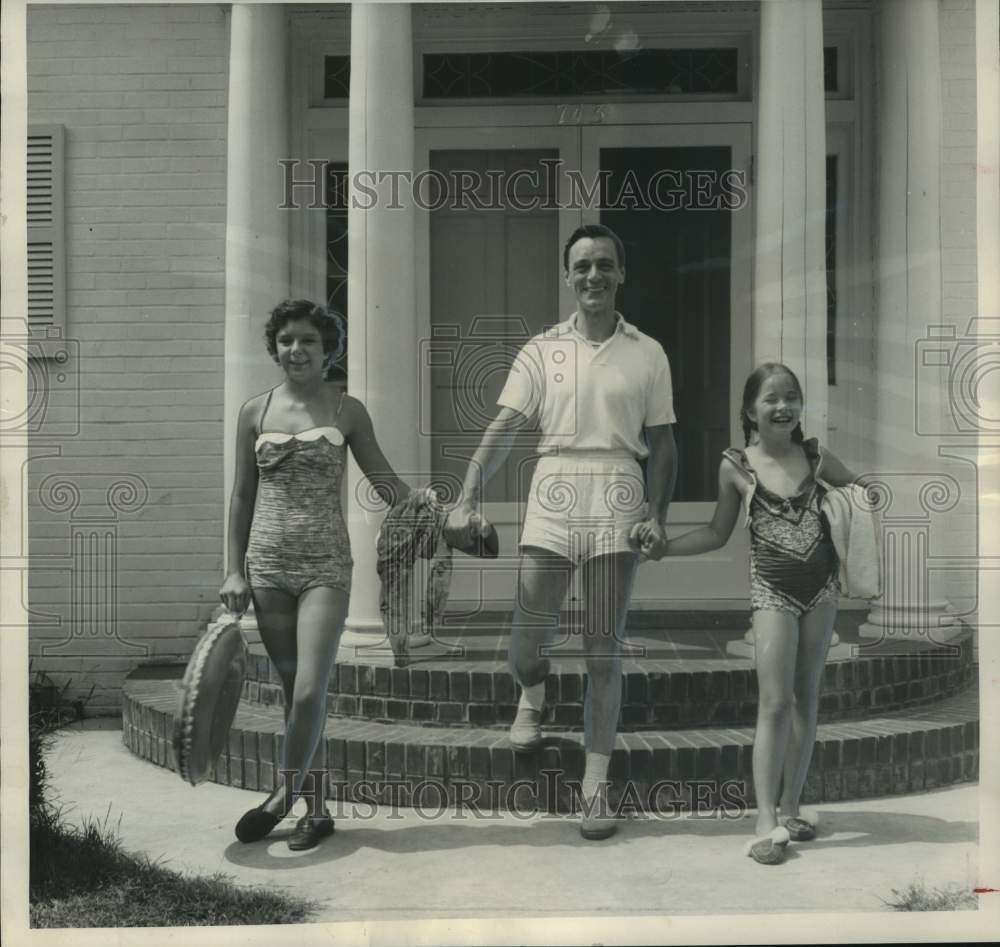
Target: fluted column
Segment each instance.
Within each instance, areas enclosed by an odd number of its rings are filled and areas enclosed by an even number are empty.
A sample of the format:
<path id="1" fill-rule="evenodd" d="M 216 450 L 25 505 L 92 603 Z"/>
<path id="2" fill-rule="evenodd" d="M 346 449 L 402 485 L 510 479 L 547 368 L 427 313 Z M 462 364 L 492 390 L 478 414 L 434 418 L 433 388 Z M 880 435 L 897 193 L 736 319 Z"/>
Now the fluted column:
<path id="1" fill-rule="evenodd" d="M 406 186 L 391 192 L 392 179 L 377 181 L 378 172 L 412 171 L 414 159 L 414 107 L 411 7 L 405 4 L 354 4 L 351 16 L 351 59 L 349 129 L 349 171 L 353 180 L 364 173 L 364 184 L 379 191 L 374 201 L 361 192 L 349 203 L 348 341 L 348 390 L 367 405 L 382 449 L 399 475 L 413 484 L 419 481 L 417 339 L 415 304 L 414 208 Z M 348 473 L 348 523 L 355 566 L 350 609 L 343 646 L 374 644 L 384 637 L 378 607 L 375 537 L 385 510 L 374 500 L 353 460 Z"/>
<path id="2" fill-rule="evenodd" d="M 825 442 L 827 430 L 827 399 L 826 332 L 827 310 L 825 236 L 826 188 L 825 94 L 823 80 L 822 0 L 763 0 L 760 9 L 760 66 L 757 116 L 755 274 L 753 326 L 753 362 L 782 361 L 798 374 L 805 390 L 805 430 Z"/>
<path id="3" fill-rule="evenodd" d="M 804 430 L 826 442 L 828 408 L 826 352 L 826 323 L 827 315 L 825 238 L 826 184 L 825 94 L 823 80 L 822 0 L 763 0 L 760 7 L 760 69 L 757 96 L 754 291 L 753 328 L 753 362 L 783 361 L 798 375 L 805 392 Z M 741 641 L 730 641 L 726 651 L 733 656 L 754 657 L 754 636 L 752 626 Z M 835 634 L 830 649 L 836 648 L 840 641 Z"/>
<path id="4" fill-rule="evenodd" d="M 881 639 L 940 636 L 947 605 L 941 590 L 941 578 L 929 566 L 935 535 L 943 535 L 939 517 L 958 502 L 938 451 L 945 401 L 946 373 L 939 351 L 951 347 L 947 339 L 932 345 L 927 340 L 941 323 L 940 167 L 942 116 L 938 0 L 884 0 L 880 7 L 881 70 L 880 74 L 877 283 L 877 384 L 875 469 L 881 479 L 886 522 L 883 564 L 884 595 L 872 608 L 861 635 Z"/>
<path id="5" fill-rule="evenodd" d="M 289 212 L 281 209 L 281 180 L 279 159 L 288 157 L 287 119 L 289 108 L 286 85 L 285 14 L 281 5 L 233 3 L 231 15 L 227 136 L 227 192 L 225 286 L 224 485 L 225 507 L 228 511 L 235 469 L 236 430 L 240 407 L 248 398 L 281 381 L 280 373 L 264 347 L 263 330 L 270 310 L 289 293 Z M 255 629 L 251 614 L 244 623 L 250 639 L 254 641 Z M 229 526 L 224 524 L 224 546 Z"/>

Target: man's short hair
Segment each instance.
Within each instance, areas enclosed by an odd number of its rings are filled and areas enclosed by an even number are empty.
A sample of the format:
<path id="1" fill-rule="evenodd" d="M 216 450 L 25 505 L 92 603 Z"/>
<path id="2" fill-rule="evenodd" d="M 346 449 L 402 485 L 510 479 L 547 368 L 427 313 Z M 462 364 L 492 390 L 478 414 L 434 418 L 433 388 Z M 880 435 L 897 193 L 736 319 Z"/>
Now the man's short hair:
<path id="1" fill-rule="evenodd" d="M 572 246 L 581 239 L 588 238 L 606 238 L 612 241 L 616 251 L 619 267 L 625 269 L 625 251 L 623 243 L 616 233 L 606 226 L 598 224 L 586 224 L 575 229 L 564 246 L 563 255 L 564 270 L 568 270 L 569 253 Z"/>

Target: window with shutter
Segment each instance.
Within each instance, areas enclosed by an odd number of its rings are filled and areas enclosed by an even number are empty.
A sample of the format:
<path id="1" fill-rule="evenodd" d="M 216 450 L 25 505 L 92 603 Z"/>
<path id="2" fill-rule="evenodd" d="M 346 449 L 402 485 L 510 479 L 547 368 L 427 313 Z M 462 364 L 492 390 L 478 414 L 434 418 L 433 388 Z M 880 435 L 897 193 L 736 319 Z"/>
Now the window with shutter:
<path id="1" fill-rule="evenodd" d="M 27 209 L 28 323 L 33 335 L 50 335 L 49 327 L 66 330 L 65 290 L 64 145 L 64 128 L 60 125 L 31 125 L 28 129 L 27 182 Z"/>

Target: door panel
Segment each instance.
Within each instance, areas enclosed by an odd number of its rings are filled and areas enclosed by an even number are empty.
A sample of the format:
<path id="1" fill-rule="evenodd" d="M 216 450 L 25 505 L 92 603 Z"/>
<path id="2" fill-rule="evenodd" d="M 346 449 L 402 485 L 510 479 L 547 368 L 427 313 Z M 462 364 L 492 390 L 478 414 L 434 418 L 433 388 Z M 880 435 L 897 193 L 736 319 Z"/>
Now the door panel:
<path id="1" fill-rule="evenodd" d="M 559 210 L 546 206 L 548 193 L 543 159 L 558 159 L 558 151 L 534 149 L 431 150 L 429 167 L 454 183 L 462 173 L 476 176 L 485 185 L 474 192 L 482 205 L 456 200 L 452 190 L 445 206 L 430 213 L 431 320 L 432 346 L 441 349 L 430 368 L 432 439 L 431 472 L 462 478 L 486 426 L 498 410 L 496 403 L 516 351 L 533 335 L 558 319 L 558 284 Z M 494 503 L 521 503 L 533 467 L 537 437 L 520 437 L 508 461 L 488 484 L 484 500 Z M 488 173 L 503 175 L 502 180 L 519 182 L 513 198 L 523 204 L 536 197 L 540 206 L 530 211 L 517 207 L 488 188 Z M 538 187 L 526 178 L 513 176 L 520 171 L 538 172 Z"/>
<path id="2" fill-rule="evenodd" d="M 752 218 L 746 189 L 730 196 L 734 179 L 725 172 L 744 172 L 748 165 L 750 137 L 749 125 L 595 126 L 583 129 L 581 162 L 587 181 L 602 179 L 602 206 L 584 211 L 585 220 L 609 225 L 623 240 L 626 250 L 626 279 L 618 294 L 618 308 L 628 320 L 662 343 L 671 363 L 678 449 L 678 479 L 668 519 L 668 533 L 675 536 L 710 521 L 716 498 L 720 453 L 727 445 L 743 443 L 736 418 L 743 382 L 752 367 L 750 312 Z M 680 602 L 717 608 L 748 597 L 747 572 L 748 538 L 740 525 L 725 548 L 708 555 L 644 565 L 639 571 L 632 602 L 638 608 Z M 650 191 L 657 175 L 661 178 L 660 191 Z"/>
<path id="3" fill-rule="evenodd" d="M 629 179 L 636 181 L 642 193 L 649 194 L 658 173 L 665 168 L 690 181 L 696 173 L 717 184 L 701 193 L 699 203 L 721 203 L 725 197 L 718 185 L 731 165 L 731 147 L 675 147 L 601 148 L 601 170 L 611 172 L 603 182 L 601 221 L 621 236 L 626 248 L 626 280 L 618 294 L 618 306 L 628 319 L 662 344 L 671 362 L 679 462 L 675 500 L 682 502 L 714 501 L 717 458 L 730 439 L 730 230 L 728 209 L 680 208 L 671 211 L 608 209 Z"/>

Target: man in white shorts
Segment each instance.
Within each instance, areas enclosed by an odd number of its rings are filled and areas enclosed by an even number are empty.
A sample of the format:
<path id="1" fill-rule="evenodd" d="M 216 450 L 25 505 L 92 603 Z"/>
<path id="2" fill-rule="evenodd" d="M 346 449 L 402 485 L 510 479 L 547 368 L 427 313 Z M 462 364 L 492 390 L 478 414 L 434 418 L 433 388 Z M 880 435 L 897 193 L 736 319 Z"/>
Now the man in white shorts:
<path id="1" fill-rule="evenodd" d="M 517 715 L 509 735 L 514 750 L 528 752 L 539 746 L 545 679 L 550 666 L 541 649 L 558 625 L 560 610 L 574 572 L 580 568 L 586 613 L 583 641 L 588 677 L 584 711 L 586 766 L 581 789 L 584 803 L 581 831 L 585 838 L 607 838 L 617 827 L 606 806 L 607 772 L 616 736 L 621 686 L 620 648 L 632 583 L 641 552 L 635 533 L 645 521 L 660 540 L 675 480 L 676 450 L 671 426 L 675 421 L 669 363 L 661 345 L 626 322 L 615 309 L 615 294 L 625 275 L 623 243 L 609 228 L 588 224 L 573 232 L 563 251 L 564 276 L 577 297 L 577 310 L 565 321 L 529 341 L 517 355 L 497 404 L 501 409 L 487 430 L 466 474 L 462 503 L 449 515 L 449 530 L 488 529 L 478 509 L 485 485 L 508 456 L 515 433 L 537 423 L 542 435 L 520 542 L 521 557 L 509 655 L 512 671 L 522 689 Z M 645 490 L 639 461 L 648 457 Z"/>

